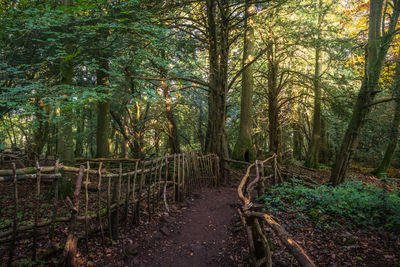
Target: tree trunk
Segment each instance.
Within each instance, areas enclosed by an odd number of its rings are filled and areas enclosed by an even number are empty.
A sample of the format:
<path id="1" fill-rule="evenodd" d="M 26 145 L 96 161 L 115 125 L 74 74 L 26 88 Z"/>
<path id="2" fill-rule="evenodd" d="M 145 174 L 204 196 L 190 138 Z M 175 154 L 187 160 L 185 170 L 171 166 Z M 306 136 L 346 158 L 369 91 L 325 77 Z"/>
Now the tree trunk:
<path id="1" fill-rule="evenodd" d="M 48 140 L 50 127 L 49 120 L 48 116 L 49 118 L 50 113 L 48 108 L 44 106 L 43 100 L 41 99 L 36 99 L 36 107 L 39 111 L 35 113 L 36 121 L 38 125 L 37 126 L 33 132 L 33 140 L 34 138 L 33 147 L 33 155 L 29 155 L 27 156 L 31 159 L 39 159 L 47 140 Z"/>
<path id="2" fill-rule="evenodd" d="M 278 155 L 279 159 L 282 155 L 281 150 L 281 130 L 279 118 L 280 111 L 279 102 L 278 95 L 279 97 L 279 90 L 277 82 L 278 68 L 278 64 L 275 59 L 275 45 L 271 44 L 267 52 L 268 58 L 268 95 L 268 107 L 269 129 L 269 151 Z"/>
<path id="3" fill-rule="evenodd" d="M 214 0 L 207 0 L 207 11 L 209 42 L 209 71 L 208 120 L 208 125 L 206 137 L 206 152 L 214 153 L 224 158 L 229 156 L 227 139 L 225 126 L 226 120 L 226 103 L 227 85 L 228 63 L 228 54 L 229 50 L 228 39 L 228 24 L 227 19 L 221 14 L 217 17 L 216 7 L 218 2 Z M 221 4 L 221 8 L 227 8 L 227 4 L 225 0 Z M 216 22 L 217 18 L 219 23 L 218 27 Z M 224 10 L 226 13 L 227 9 Z"/>
<path id="4" fill-rule="evenodd" d="M 74 138 L 72 124 L 73 126 L 73 111 L 69 108 L 64 108 L 59 111 L 59 115 L 62 115 L 63 119 L 59 124 L 58 131 L 58 144 L 57 146 L 60 162 L 67 165 L 73 163 L 74 159 L 74 150 L 73 148 L 74 144 L 73 140 Z M 67 57 L 62 60 L 60 68 L 61 80 L 61 84 L 67 86 L 71 86 L 73 83 L 73 64 L 72 59 L 66 59 Z M 73 53 L 73 48 L 70 42 L 66 41 L 66 51 L 69 55 Z M 66 0 L 64 4 L 69 7 L 70 1 Z"/>
<path id="5" fill-rule="evenodd" d="M 393 10 L 387 32 L 381 35 L 383 0 L 371 0 L 370 4 L 369 29 L 368 42 L 366 54 L 366 68 L 364 77 L 353 112 L 350 122 L 347 129 L 334 165 L 331 174 L 330 181 L 333 185 L 337 185 L 343 182 L 352 157 L 358 144 L 360 132 L 365 123 L 366 118 L 371 109 L 371 105 L 375 96 L 379 91 L 377 91 L 379 79 L 384 61 L 389 47 L 393 39 L 394 33 L 399 16 L 400 11 L 398 8 Z"/>
<path id="6" fill-rule="evenodd" d="M 393 94 L 395 98 L 395 110 L 393 119 L 390 131 L 390 138 L 389 143 L 386 150 L 383 158 L 378 167 L 372 172 L 379 177 L 383 177 L 384 174 L 386 174 L 389 168 L 395 151 L 397 147 L 400 131 L 399 133 L 400 119 L 400 98 L 399 100 L 400 94 L 400 63 L 397 63 L 394 79 L 393 89 L 394 93 Z"/>
<path id="7" fill-rule="evenodd" d="M 97 103 L 97 119 L 96 142 L 96 157 L 101 158 L 105 158 L 109 156 L 109 146 L 110 124 L 110 101 L 108 97 L 105 99 L 103 99 Z M 97 82 L 98 86 L 108 86 L 109 82 L 109 76 L 107 72 L 108 68 L 108 63 L 107 59 L 101 59 L 100 62 L 99 70 L 97 70 Z M 108 93 L 106 90 L 104 93 Z"/>
<path id="8" fill-rule="evenodd" d="M 400 115 L 400 102 L 398 99 L 396 102 L 395 112 L 391 128 L 390 139 L 389 143 L 386 150 L 383 158 L 378 167 L 373 173 L 379 177 L 381 177 L 385 174 L 386 174 L 389 168 L 395 151 L 397 147 L 399 135 Z"/>
<path id="9" fill-rule="evenodd" d="M 314 86 L 314 109 L 313 114 L 312 133 L 306 160 L 305 165 L 310 168 L 318 168 L 320 147 L 321 147 L 321 100 L 320 75 L 320 59 L 321 49 L 318 44 L 315 50 L 315 63 L 314 82 L 313 80 Z"/>
<path id="10" fill-rule="evenodd" d="M 298 160 L 302 160 L 303 159 L 302 154 L 303 138 L 301 134 L 301 130 L 296 121 L 294 124 L 293 122 L 293 155 L 294 159 Z"/>
<path id="11" fill-rule="evenodd" d="M 167 131 L 168 139 L 168 146 L 171 154 L 179 154 L 180 152 L 180 147 L 177 128 L 173 112 L 172 101 L 172 99 L 170 95 L 169 85 L 166 81 L 162 81 L 161 84 L 165 100 L 166 113 L 168 132 Z"/>
<path id="12" fill-rule="evenodd" d="M 75 157 L 81 157 L 83 154 L 83 142 L 84 140 L 82 134 L 84 133 L 85 127 L 85 118 L 86 120 L 85 108 L 82 108 L 80 111 L 80 119 L 76 121 L 77 125 L 77 133 L 75 150 L 74 155 L 75 153 Z"/>
<path id="13" fill-rule="evenodd" d="M 252 113 L 252 102 L 254 82 L 253 76 L 254 68 L 252 64 L 243 71 L 242 76 L 241 104 L 240 117 L 240 122 L 238 139 L 235 146 L 232 157 L 237 160 L 252 161 L 255 159 L 255 153 L 252 141 L 252 128 L 253 124 Z M 253 23 L 254 23 L 255 5 L 248 0 L 246 0 L 245 19 L 245 28 L 243 52 L 243 58 L 242 65 L 244 66 L 253 60 L 255 56 L 255 41 Z"/>

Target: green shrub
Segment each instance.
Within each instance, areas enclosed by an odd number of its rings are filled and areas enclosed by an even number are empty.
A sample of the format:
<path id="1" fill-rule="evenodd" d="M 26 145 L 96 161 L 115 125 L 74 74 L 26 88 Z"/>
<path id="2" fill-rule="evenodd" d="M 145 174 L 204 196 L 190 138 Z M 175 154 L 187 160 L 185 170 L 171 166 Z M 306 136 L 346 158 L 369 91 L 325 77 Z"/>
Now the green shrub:
<path id="1" fill-rule="evenodd" d="M 314 222 L 318 223 L 324 215 L 328 215 L 331 220 L 346 219 L 352 224 L 360 226 L 382 226 L 393 231 L 400 233 L 400 191 L 388 192 L 385 190 L 369 184 L 364 184 L 359 181 L 348 181 L 336 187 L 322 185 L 313 188 L 303 185 L 301 181 L 293 178 L 290 182 L 286 182 L 279 186 L 274 187 L 259 199 L 268 207 L 273 208 L 294 210 L 305 212 Z"/>

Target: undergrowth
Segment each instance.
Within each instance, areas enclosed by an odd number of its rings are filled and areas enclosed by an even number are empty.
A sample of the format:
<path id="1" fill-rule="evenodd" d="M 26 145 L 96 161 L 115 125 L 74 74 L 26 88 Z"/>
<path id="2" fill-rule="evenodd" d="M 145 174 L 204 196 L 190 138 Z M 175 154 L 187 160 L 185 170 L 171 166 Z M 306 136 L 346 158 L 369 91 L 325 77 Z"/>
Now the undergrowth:
<path id="1" fill-rule="evenodd" d="M 295 211 L 299 211 L 306 214 L 318 225 L 320 225 L 327 221 L 332 221 L 338 223 L 342 223 L 345 218 L 348 227 L 359 226 L 368 226 L 383 227 L 396 233 L 400 233 L 400 191 L 389 192 L 386 190 L 370 184 L 364 184 L 360 181 L 348 181 L 336 187 L 321 185 L 313 188 L 302 184 L 302 180 L 293 179 L 289 181 L 274 187 L 259 199 L 268 208 Z"/>

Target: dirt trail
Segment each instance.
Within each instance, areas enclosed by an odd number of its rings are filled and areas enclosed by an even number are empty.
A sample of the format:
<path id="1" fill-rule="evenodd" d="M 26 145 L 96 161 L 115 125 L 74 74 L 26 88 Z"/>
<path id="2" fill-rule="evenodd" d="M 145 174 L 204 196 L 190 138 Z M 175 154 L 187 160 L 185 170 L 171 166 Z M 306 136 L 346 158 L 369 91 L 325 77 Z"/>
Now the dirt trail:
<path id="1" fill-rule="evenodd" d="M 159 227 L 159 232 L 153 233 L 153 242 L 149 242 L 142 249 L 138 249 L 138 255 L 132 260 L 125 261 L 125 264 L 132 266 L 177 266 L 181 267 L 190 266 L 237 266 L 237 257 L 232 251 L 233 243 L 237 244 L 236 238 L 232 238 L 232 233 L 237 226 L 237 217 L 235 214 L 238 201 L 235 187 L 222 187 L 217 189 L 205 189 L 196 193 L 171 216 L 162 217 Z"/>

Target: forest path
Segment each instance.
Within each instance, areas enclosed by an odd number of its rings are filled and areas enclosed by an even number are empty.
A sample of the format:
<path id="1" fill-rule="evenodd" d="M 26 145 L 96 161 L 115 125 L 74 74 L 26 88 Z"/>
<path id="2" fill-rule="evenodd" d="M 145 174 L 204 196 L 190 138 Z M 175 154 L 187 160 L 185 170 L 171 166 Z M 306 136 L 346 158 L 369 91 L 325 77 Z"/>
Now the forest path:
<path id="1" fill-rule="evenodd" d="M 205 188 L 195 193 L 170 216 L 161 217 L 158 233 L 153 232 L 152 238 L 155 242 L 148 242 L 147 245 L 138 250 L 138 254 L 133 261 L 124 262 L 129 266 L 177 266 L 181 267 L 192 266 L 232 266 L 234 258 L 231 254 L 233 238 L 233 230 L 237 228 L 237 220 L 236 209 L 239 203 L 237 195 L 236 187 L 230 186 L 216 188 Z"/>

